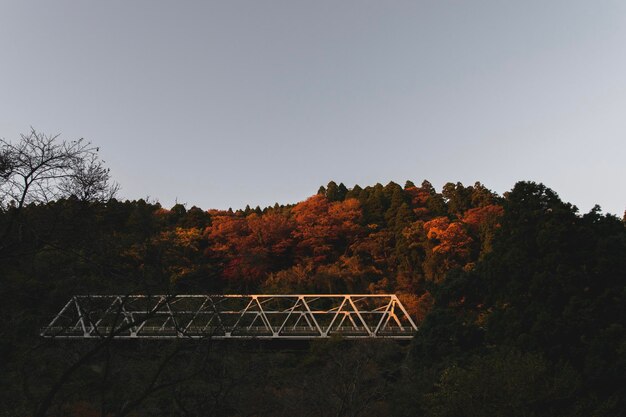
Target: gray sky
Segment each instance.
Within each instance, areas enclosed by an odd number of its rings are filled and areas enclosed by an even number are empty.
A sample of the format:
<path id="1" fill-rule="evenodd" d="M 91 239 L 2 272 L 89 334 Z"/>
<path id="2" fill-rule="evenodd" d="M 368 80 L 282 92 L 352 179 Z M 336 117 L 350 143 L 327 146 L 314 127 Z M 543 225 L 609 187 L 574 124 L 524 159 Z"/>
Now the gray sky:
<path id="1" fill-rule="evenodd" d="M 31 126 L 46 133 L 61 133 L 65 139 L 84 137 L 98 146 L 126 198 L 152 197 L 168 207 L 177 201 L 210 209 L 298 202 L 332 179 L 347 185 L 429 180 L 439 189 L 447 181 L 471 184 L 477 180 L 501 194 L 520 180 L 540 181 L 586 212 L 597 202 L 606 211 L 622 216 L 626 201 L 626 1 L 594 1 L 304 1 L 50 1 L 0 0 L 0 136 L 12 140 Z"/>

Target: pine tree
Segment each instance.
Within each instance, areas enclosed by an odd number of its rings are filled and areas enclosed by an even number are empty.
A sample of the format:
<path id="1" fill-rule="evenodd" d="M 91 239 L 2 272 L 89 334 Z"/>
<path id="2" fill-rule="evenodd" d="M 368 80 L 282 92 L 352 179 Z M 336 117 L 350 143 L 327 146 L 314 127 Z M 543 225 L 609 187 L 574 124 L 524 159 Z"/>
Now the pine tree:
<path id="1" fill-rule="evenodd" d="M 340 183 L 338 187 L 338 193 L 339 201 L 341 201 L 345 200 L 348 190 L 346 186 L 342 183 Z"/>
<path id="2" fill-rule="evenodd" d="M 391 196 L 389 209 L 385 213 L 385 219 L 389 227 L 395 229 L 395 222 L 397 213 L 401 206 L 406 204 L 404 191 L 398 186 L 393 188 L 393 193 Z"/>
<path id="3" fill-rule="evenodd" d="M 364 204 L 364 221 L 368 224 L 377 224 L 384 227 L 384 215 L 386 211 L 386 205 L 387 207 L 385 196 L 383 190 L 383 186 L 380 184 L 376 184 L 372 189 L 368 190 L 367 187 L 365 191 L 369 191 L 367 199 Z"/>
<path id="4" fill-rule="evenodd" d="M 355 186 L 346 193 L 346 199 L 352 198 L 359 199 L 360 199 L 361 192 L 364 190 L 357 184 Z"/>
<path id="5" fill-rule="evenodd" d="M 330 181 L 327 186 L 326 189 L 326 197 L 330 202 L 339 201 L 340 199 L 340 193 L 339 188 L 335 182 L 334 181 Z"/>
<path id="6" fill-rule="evenodd" d="M 436 191 L 432 184 L 428 181 L 424 180 L 421 185 L 421 190 L 426 192 L 430 196 L 426 202 L 426 206 L 432 217 L 442 216 L 447 214 L 447 207 L 444 199 L 442 195 L 436 192 Z"/>
<path id="7" fill-rule="evenodd" d="M 455 184 L 449 182 L 444 185 L 442 192 L 443 197 L 447 200 L 448 210 L 449 215 L 461 218 L 465 211 L 472 207 L 472 195 L 473 187 L 464 187 L 462 183 L 458 182 Z"/>

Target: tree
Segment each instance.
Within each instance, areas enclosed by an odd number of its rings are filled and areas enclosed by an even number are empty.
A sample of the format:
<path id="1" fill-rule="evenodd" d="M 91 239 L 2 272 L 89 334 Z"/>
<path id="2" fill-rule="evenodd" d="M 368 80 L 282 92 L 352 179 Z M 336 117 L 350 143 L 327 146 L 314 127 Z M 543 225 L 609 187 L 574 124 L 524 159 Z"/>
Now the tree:
<path id="1" fill-rule="evenodd" d="M 0 149 L 0 178 L 6 181 L 11 174 L 13 170 L 13 162 L 11 156 L 8 151 L 9 150 L 4 149 Z"/>
<path id="2" fill-rule="evenodd" d="M 362 202 L 363 208 L 363 219 L 366 224 L 376 224 L 380 226 L 384 226 L 384 214 L 388 207 L 382 184 L 376 184 L 375 186 L 366 188 L 368 192 L 366 199 Z"/>
<path id="3" fill-rule="evenodd" d="M 597 208 L 582 216 L 578 215 L 576 207 L 561 201 L 556 193 L 543 185 L 530 182 L 520 182 L 508 193 L 500 206 L 490 205 L 466 212 L 463 221 L 471 230 L 484 222 L 496 221 L 500 226 L 495 230 L 491 250 L 479 259 L 474 268 L 455 269 L 448 272 L 444 280 L 429 288 L 435 300 L 435 306 L 422 325 L 414 343 L 420 363 L 447 367 L 457 361 L 462 368 L 451 368 L 443 374 L 430 403 L 430 415 L 516 415 L 505 407 L 516 401 L 525 405 L 528 415 L 558 415 L 555 410 L 566 411 L 565 415 L 623 415 L 625 410 L 626 332 L 623 325 L 626 321 L 624 282 L 626 267 L 626 229 L 617 217 L 599 215 Z M 566 389 L 564 397 L 549 382 L 559 375 L 531 366 L 536 354 L 555 371 L 564 363 L 575 371 L 565 380 L 582 379 L 572 408 L 566 408 L 572 402 Z M 466 241 L 448 228 L 445 217 L 423 225 L 427 231 L 430 244 L 438 243 L 440 255 Z M 508 357 L 482 357 L 485 350 L 495 348 L 513 347 L 524 355 Z M 543 385 L 547 378 L 550 395 L 546 396 L 527 391 L 529 379 L 535 387 Z M 481 355 L 480 361 L 464 364 L 466 353 Z M 489 408 L 498 398 L 507 400 L 495 410 Z M 492 398 L 490 402 L 472 403 L 477 398 Z"/>
<path id="4" fill-rule="evenodd" d="M 355 186 L 347 192 L 345 198 L 348 199 L 354 198 L 355 199 L 360 199 L 360 196 L 363 190 L 358 184 L 355 184 Z"/>
<path id="5" fill-rule="evenodd" d="M 547 416 L 574 415 L 570 405 L 580 383 L 579 375 L 569 366 L 553 366 L 539 354 L 523 353 L 513 350 L 498 350 L 481 356 L 474 356 L 466 367 L 453 365 L 444 370 L 434 392 L 428 393 L 423 397 L 427 415 L 435 417 L 458 416 L 512 416 Z"/>
<path id="6" fill-rule="evenodd" d="M 318 194 L 325 195 L 330 202 L 343 201 L 346 197 L 348 190 L 345 185 L 341 182 L 338 186 L 334 181 L 330 181 L 327 186 L 324 193 L 320 193 L 318 190 Z M 320 187 L 320 192 L 323 188 L 325 187 Z"/>
<path id="7" fill-rule="evenodd" d="M 452 222 L 446 217 L 438 217 L 422 224 L 427 238 L 427 255 L 423 266 L 427 276 L 434 281 L 439 281 L 443 280 L 447 271 L 454 268 L 465 267 L 470 260 L 472 238 L 468 235 L 461 222 Z"/>
<path id="8" fill-rule="evenodd" d="M 460 218 L 465 211 L 471 207 L 472 203 L 472 187 L 464 187 L 462 183 L 458 182 L 455 184 L 448 182 L 443 186 L 442 194 L 448 205 L 448 211 L 450 215 Z"/>
<path id="9" fill-rule="evenodd" d="M 10 232 L 20 212 L 25 205 L 33 203 L 47 203 L 51 201 L 72 196 L 83 201 L 108 201 L 115 195 L 119 188 L 117 184 L 111 182 L 109 170 L 98 157 L 99 149 L 83 139 L 72 141 L 59 140 L 59 135 L 47 135 L 31 129 L 30 133 L 21 135 L 21 139 L 16 144 L 0 138 L 0 212 L 9 211 L 10 215 L 0 235 L 0 240 L 4 240 Z"/>
<path id="10" fill-rule="evenodd" d="M 113 197 L 118 189 L 118 185 L 110 182 L 109 170 L 98 157 L 99 149 L 83 139 L 72 141 L 59 140 L 59 135 L 50 136 L 31 129 L 30 134 L 22 135 L 20 141 L 14 144 L 0 138 L 0 178 L 0 209 L 5 209 L 9 206 L 20 208 L 29 203 L 45 203 L 58 198 L 74 196 L 81 200 L 94 201 L 105 201 Z"/>
<path id="11" fill-rule="evenodd" d="M 54 363 L 38 367 L 29 362 L 23 368 L 22 375 L 24 388 L 32 397 L 35 417 L 45 417 L 51 415 L 85 415 L 100 403 L 101 415 L 120 417 L 134 415 L 146 403 L 162 397 L 164 392 L 181 386 L 201 375 L 209 359 L 212 331 L 208 330 L 202 337 L 194 339 L 180 337 L 174 342 L 166 342 L 156 348 L 152 345 L 140 346 L 130 350 L 116 342 L 116 338 L 159 318 L 159 313 L 171 312 L 170 303 L 175 303 L 176 295 L 169 294 L 162 296 L 147 296 L 139 298 L 126 296 L 105 298 L 73 297 L 81 322 L 92 331 L 90 338 L 78 343 L 63 343 L 63 333 L 72 329 L 74 316 L 70 313 L 57 321 L 59 328 L 50 332 L 51 343 L 41 342 L 29 349 L 30 356 L 41 356 Z M 169 322 L 180 335 L 185 331 L 186 326 L 173 319 Z M 140 314 L 127 314 L 127 309 L 139 309 Z M 76 411 L 77 405 L 86 410 Z M 102 309 L 113 300 L 108 309 Z M 106 326 L 100 325 L 100 321 L 107 322 Z"/>
<path id="12" fill-rule="evenodd" d="M 338 202 L 329 202 L 326 197 L 316 195 L 294 206 L 292 212 L 295 228 L 292 235 L 297 241 L 297 251 L 301 259 L 312 257 L 313 261 L 318 262 L 327 261 L 335 255 L 340 254 L 359 231 L 358 223 L 362 215 L 360 203 L 355 199 L 350 199 Z"/>
<path id="13" fill-rule="evenodd" d="M 487 205 L 470 209 L 465 212 L 462 221 L 467 227 L 475 241 L 481 247 L 477 248 L 481 257 L 491 251 L 496 232 L 500 228 L 499 221 L 505 211 L 501 205 Z"/>
<path id="14" fill-rule="evenodd" d="M 284 387 L 281 393 L 286 403 L 288 415 L 330 416 L 347 417 L 362 417 L 390 415 L 389 401 L 394 391 L 394 380 L 397 376 L 401 361 L 401 351 L 398 345 L 384 340 L 365 340 L 355 341 L 330 340 L 312 344 L 310 354 L 295 371 L 298 375 L 306 375 L 306 378 L 297 378 L 287 391 Z M 305 415 L 303 409 L 308 410 Z"/>

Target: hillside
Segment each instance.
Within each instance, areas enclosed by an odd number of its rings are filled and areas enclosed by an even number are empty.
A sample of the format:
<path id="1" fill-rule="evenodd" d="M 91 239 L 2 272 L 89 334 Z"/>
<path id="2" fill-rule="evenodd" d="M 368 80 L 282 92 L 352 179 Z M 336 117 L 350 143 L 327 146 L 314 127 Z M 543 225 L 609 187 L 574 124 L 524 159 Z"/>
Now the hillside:
<path id="1" fill-rule="evenodd" d="M 314 345 L 308 353 L 264 352 L 272 366 L 267 369 L 253 361 L 245 366 L 254 374 L 272 372 L 277 377 L 262 387 L 248 381 L 240 388 L 253 397 L 271 393 L 274 399 L 260 415 L 288 415 L 295 393 L 286 388 L 298 378 L 292 367 L 308 375 L 298 395 L 320 396 L 310 386 L 338 368 L 327 368 L 331 360 L 362 367 L 356 378 L 373 406 L 362 409 L 351 403 L 342 415 L 421 415 L 436 416 L 479 415 L 614 416 L 626 414 L 626 230 L 622 220 L 595 209 L 583 215 L 542 184 L 521 181 L 501 197 L 479 183 L 469 186 L 449 183 L 439 192 L 426 180 L 418 186 L 409 181 L 403 186 L 392 184 L 350 188 L 331 182 L 300 204 L 224 211 L 177 205 L 169 209 L 142 200 L 89 202 L 72 198 L 24 206 L 16 218 L 10 207 L 0 213 L 0 225 L 6 232 L 0 253 L 2 332 L 0 347 L 2 383 L 1 404 L 29 416 L 31 404 L 41 401 L 68 368 L 87 353 L 71 344 L 40 343 L 37 332 L 74 293 L 398 293 L 421 328 L 410 346 L 333 343 Z M 155 415 L 151 409 L 158 400 L 175 408 L 181 385 L 197 381 L 183 390 L 195 402 L 192 388 L 206 383 L 209 391 L 217 381 L 190 379 L 146 394 L 131 394 L 141 400 L 130 410 L 119 406 L 113 383 L 124 371 L 104 377 L 94 370 L 110 355 L 121 355 L 126 370 L 162 362 L 152 347 L 107 347 L 89 357 L 61 386 L 52 404 L 71 407 L 63 412 L 86 415 L 102 408 L 109 415 Z M 232 380 L 241 370 L 240 347 L 230 346 L 223 355 L 225 371 Z M 97 388 L 98 382 L 113 385 L 101 399 L 70 389 L 73 383 Z M 219 415 L 244 415 L 242 410 L 223 399 Z M 354 375 L 349 368 L 344 376 L 348 382 Z"/>

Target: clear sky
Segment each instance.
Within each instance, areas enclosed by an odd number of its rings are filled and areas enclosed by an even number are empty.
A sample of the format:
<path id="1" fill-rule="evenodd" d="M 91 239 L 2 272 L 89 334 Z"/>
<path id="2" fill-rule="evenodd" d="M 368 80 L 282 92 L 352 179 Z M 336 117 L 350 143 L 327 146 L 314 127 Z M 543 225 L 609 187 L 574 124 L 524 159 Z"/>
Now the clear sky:
<path id="1" fill-rule="evenodd" d="M 626 1 L 578 0 L 550 1 L 366 1 L 331 0 L 239 1 L 54 1 L 0 0 L 0 136 L 12 140 L 31 126 L 46 133 L 61 133 L 65 139 L 84 137 L 101 147 L 101 155 L 122 187 L 121 198 L 154 198 L 168 208 L 176 201 L 209 209 L 298 202 L 332 179 L 347 186 L 429 179 L 438 189 L 447 181 L 472 184 L 477 180 L 501 194 L 521 179 L 542 182 L 586 212 L 597 202 L 606 211 L 622 216 L 626 201 Z"/>

